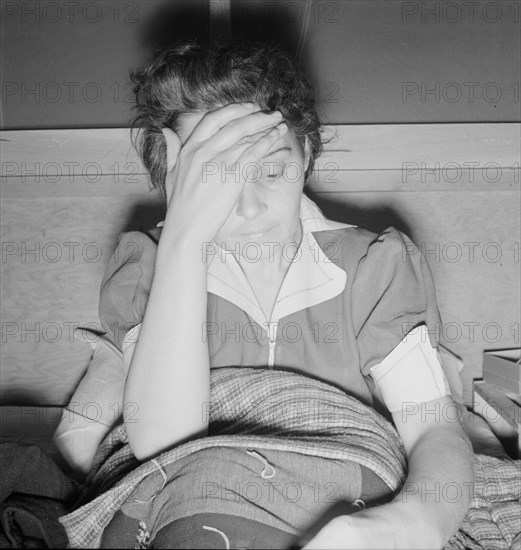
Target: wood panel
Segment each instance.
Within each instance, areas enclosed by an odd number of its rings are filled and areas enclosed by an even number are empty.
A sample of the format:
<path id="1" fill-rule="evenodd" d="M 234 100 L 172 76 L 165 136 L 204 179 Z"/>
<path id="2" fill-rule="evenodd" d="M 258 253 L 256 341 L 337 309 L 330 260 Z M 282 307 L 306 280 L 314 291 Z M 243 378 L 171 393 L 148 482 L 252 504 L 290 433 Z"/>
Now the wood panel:
<path id="1" fill-rule="evenodd" d="M 132 197 L 92 197 L 9 199 L 2 200 L 2 276 L 1 289 L 2 311 L 2 401 L 13 403 L 65 404 L 86 366 L 91 353 L 88 343 L 79 342 L 73 338 L 73 327 L 80 325 L 99 330 L 98 307 L 99 288 L 106 264 L 112 253 L 120 231 L 148 227 L 150 219 L 162 217 L 154 213 L 159 207 L 146 198 L 137 201 Z"/>
<path id="2" fill-rule="evenodd" d="M 465 398 L 471 400 L 472 378 L 481 376 L 482 350 L 519 346 L 519 264 L 520 222 L 519 145 L 521 126 L 516 124 L 336 126 L 325 128 L 325 135 L 333 136 L 309 183 L 309 193 L 330 217 L 378 231 L 392 225 L 405 232 L 425 251 L 434 276 L 448 347 L 463 357 Z M 144 170 L 130 146 L 128 129 L 94 130 L 3 131 L 1 191 L 2 237 L 2 336 L 1 399 L 6 403 L 66 404 L 92 353 L 89 345 L 71 338 L 72 327 L 78 324 L 100 327 L 97 315 L 99 285 L 107 261 L 120 232 L 151 227 L 164 217 L 164 209 L 149 188 Z"/>
<path id="3" fill-rule="evenodd" d="M 318 171 L 345 170 L 408 170 L 408 163 L 416 163 L 419 169 L 433 169 L 440 165 L 439 169 L 451 170 L 449 163 L 458 163 L 462 170 L 473 168 L 479 173 L 486 165 L 492 162 L 519 175 L 519 145 L 521 137 L 521 125 L 516 123 L 476 124 L 329 125 L 324 127 L 322 134 L 325 145 L 324 155 L 318 159 L 316 167 Z M 69 183 L 69 176 L 86 175 L 87 183 L 95 183 L 100 176 L 123 176 L 113 183 L 139 184 L 139 179 L 131 176 L 147 173 L 131 145 L 129 128 L 118 129 L 60 130 L 14 130 L 2 132 L 2 184 L 9 184 L 10 178 L 22 177 L 21 184 L 35 183 L 48 185 L 60 182 L 59 177 L 64 178 L 63 184 Z M 493 179 L 491 166 L 489 178 Z"/>
<path id="4" fill-rule="evenodd" d="M 170 36 L 203 40 L 209 35 L 225 37 L 229 29 L 220 32 L 230 4 L 233 34 L 243 34 L 252 39 L 273 39 L 295 45 L 316 82 L 316 100 L 325 121 L 339 123 L 519 121 L 520 41 L 519 4 L 515 1 L 465 3 L 461 2 L 404 2 L 400 0 L 229 0 L 134 0 L 83 2 L 65 0 L 11 1 L 0 2 L 0 32 L 4 93 L 0 114 L 6 127 L 15 128 L 95 127 L 128 125 L 134 101 L 128 81 L 129 69 L 139 66 L 154 38 L 159 39 L 166 29 Z"/>
<path id="5" fill-rule="evenodd" d="M 135 102 L 129 77 L 130 70 L 139 67 L 150 54 L 156 41 L 164 43 L 167 37 L 206 40 L 211 29 L 211 3 L 207 0 L 139 0 L 107 2 L 103 0 L 89 4 L 64 0 L 39 0 L 33 3 L 17 0 L 0 3 L 0 29 L 3 94 L 0 108 L 3 127 L 13 128 L 63 128 L 128 126 L 132 113 L 131 109 Z"/>
<path id="6" fill-rule="evenodd" d="M 383 0 L 310 1 L 312 11 L 307 34 L 304 62 L 317 80 L 317 97 L 322 121 L 330 123 L 471 122 L 520 121 L 519 97 L 520 61 L 520 47 L 519 3 L 495 3 L 501 14 L 491 19 L 486 12 L 493 5 L 483 2 L 470 5 L 459 2 L 407 2 Z M 287 13 L 298 11 L 293 0 L 287 0 Z M 254 5 L 259 0 L 250 0 Z"/>

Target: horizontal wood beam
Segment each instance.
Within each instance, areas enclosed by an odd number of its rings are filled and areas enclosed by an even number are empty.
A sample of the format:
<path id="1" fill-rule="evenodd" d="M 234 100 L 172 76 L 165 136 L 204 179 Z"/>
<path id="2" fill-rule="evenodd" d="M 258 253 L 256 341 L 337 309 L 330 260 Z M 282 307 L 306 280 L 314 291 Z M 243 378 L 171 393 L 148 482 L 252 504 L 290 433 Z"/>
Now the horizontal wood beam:
<path id="1" fill-rule="evenodd" d="M 324 155 L 317 160 L 319 170 L 329 170 L 327 162 L 336 161 L 338 170 L 402 170 L 405 164 L 424 164 L 426 169 L 444 168 L 447 163 L 456 163 L 464 169 L 471 169 L 491 162 L 505 168 L 519 169 L 521 134 L 521 123 L 477 123 L 473 124 L 396 124 L 374 125 L 329 125 L 323 127 L 322 137 L 326 142 Z M 11 177 L 25 176 L 29 179 L 38 175 L 45 176 L 50 182 L 56 174 L 63 176 L 85 175 L 93 179 L 99 175 L 127 174 L 132 175 L 147 174 L 130 142 L 130 130 L 126 128 L 112 129 L 42 130 L 16 130 L 0 132 L 2 159 L 1 180 L 3 184 Z"/>

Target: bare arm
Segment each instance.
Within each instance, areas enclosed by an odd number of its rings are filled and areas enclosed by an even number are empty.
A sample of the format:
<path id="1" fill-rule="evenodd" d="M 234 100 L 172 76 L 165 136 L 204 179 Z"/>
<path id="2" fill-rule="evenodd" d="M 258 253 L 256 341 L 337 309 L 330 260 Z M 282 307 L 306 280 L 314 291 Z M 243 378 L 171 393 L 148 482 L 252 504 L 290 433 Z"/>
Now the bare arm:
<path id="1" fill-rule="evenodd" d="M 213 162 L 228 167 L 237 162 L 250 162 L 266 152 L 281 134 L 268 135 L 281 120 L 236 103 L 204 115 L 182 147 L 178 137 L 170 130 L 164 132 L 167 140 L 168 158 L 167 192 L 169 203 L 156 259 L 155 272 L 139 338 L 133 354 L 125 387 L 124 403 L 135 403 L 138 408 L 137 421 L 126 423 L 130 447 L 138 460 L 148 459 L 177 444 L 206 434 L 208 421 L 203 415 L 203 404 L 210 399 L 210 385 L 208 348 L 202 337 L 202 329 L 206 320 L 207 300 L 206 263 L 202 255 L 203 243 L 211 241 L 234 207 L 244 187 L 244 182 L 235 182 L 233 175 L 227 180 L 220 171 L 211 180 L 203 181 L 202 168 L 205 162 Z"/>
<path id="2" fill-rule="evenodd" d="M 420 405 L 413 415 L 394 413 L 393 418 L 404 443 L 408 458 L 409 470 L 406 482 L 400 493 L 391 505 L 396 518 L 401 517 L 401 521 L 394 522 L 394 527 L 401 528 L 401 532 L 397 529 L 397 543 L 402 547 L 442 548 L 462 523 L 472 497 L 474 479 L 472 446 L 459 421 L 453 414 L 458 408 L 450 396 L 446 396 Z M 407 516 L 411 517 L 411 522 L 406 521 Z"/>
<path id="3" fill-rule="evenodd" d="M 200 248 L 193 243 L 180 240 L 171 244 L 167 255 L 159 244 L 153 283 L 138 341 L 135 349 L 125 387 L 124 401 L 136 403 L 138 407 L 137 422 L 126 423 L 130 446 L 139 460 L 149 458 L 174 444 L 193 437 L 204 436 L 208 430 L 202 414 L 202 404 L 209 401 L 209 361 L 207 345 L 201 337 L 201 328 L 206 318 L 206 266 L 201 260 Z"/>
<path id="4" fill-rule="evenodd" d="M 403 419 L 393 415 L 407 452 L 409 468 L 408 476 L 403 488 L 391 503 L 359 512 L 349 516 L 337 516 L 324 527 L 304 546 L 305 550 L 322 548 L 333 549 L 441 549 L 459 527 L 468 508 L 472 494 L 473 480 L 473 455 L 470 444 L 459 422 L 449 422 L 435 415 L 428 421 L 419 411 L 417 416 Z M 453 401 L 450 395 L 424 404 L 427 411 L 442 410 Z"/>
<path id="5" fill-rule="evenodd" d="M 356 514 L 355 522 L 378 540 L 385 541 L 383 548 L 416 548 L 441 549 L 460 526 L 471 500 L 474 479 L 472 447 L 459 421 L 454 421 L 455 404 L 449 395 L 420 405 L 414 414 L 393 413 L 393 418 L 405 446 L 408 459 L 408 476 L 402 490 L 390 504 Z"/>

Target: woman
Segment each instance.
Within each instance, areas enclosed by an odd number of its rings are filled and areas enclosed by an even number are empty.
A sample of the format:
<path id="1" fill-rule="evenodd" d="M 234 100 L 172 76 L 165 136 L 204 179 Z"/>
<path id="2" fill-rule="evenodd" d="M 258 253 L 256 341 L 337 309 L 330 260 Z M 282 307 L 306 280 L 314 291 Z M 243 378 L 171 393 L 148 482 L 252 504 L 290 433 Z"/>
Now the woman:
<path id="1" fill-rule="evenodd" d="M 312 89 L 292 59 L 275 47 L 242 42 L 207 50 L 189 42 L 160 52 L 134 76 L 138 112 L 134 124 L 143 126 L 139 151 L 155 185 L 168 205 L 157 250 L 153 280 L 143 321 L 131 334 L 135 342 L 125 389 L 125 403 L 139 406 L 139 422 L 126 422 L 129 443 L 137 459 L 147 460 L 172 447 L 208 435 L 208 416 L 200 413 L 210 398 L 210 369 L 234 365 L 287 369 L 328 382 L 371 406 L 383 405 L 391 416 L 407 452 L 408 474 L 406 485 L 391 502 L 349 515 L 342 514 L 327 521 L 305 548 L 441 548 L 457 529 L 469 505 L 470 491 L 461 490 L 462 498 L 444 501 L 442 488 L 451 484 L 463 489 L 473 481 L 471 445 L 454 415 L 443 414 L 453 403 L 437 356 L 434 329 L 440 323 L 429 269 L 419 254 L 403 254 L 413 246 L 406 236 L 391 228 L 379 235 L 327 220 L 303 193 L 304 182 L 322 148 Z M 252 526 L 251 522 L 235 515 L 231 524 Z M 226 516 L 226 505 L 217 511 Z"/>

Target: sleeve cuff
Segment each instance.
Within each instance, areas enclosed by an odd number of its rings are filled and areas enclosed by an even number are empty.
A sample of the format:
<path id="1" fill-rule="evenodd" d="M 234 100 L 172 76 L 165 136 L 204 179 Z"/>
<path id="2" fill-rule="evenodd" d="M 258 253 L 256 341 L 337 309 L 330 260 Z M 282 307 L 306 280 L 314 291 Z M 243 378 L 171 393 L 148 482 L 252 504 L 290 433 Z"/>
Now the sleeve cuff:
<path id="1" fill-rule="evenodd" d="M 369 369 L 376 385 L 380 390 L 386 406 L 390 412 L 400 412 L 407 404 L 427 402 L 451 394 L 448 383 L 442 368 L 438 352 L 431 344 L 426 325 L 420 325 L 407 334 L 391 353 L 387 355 L 383 361 Z"/>

